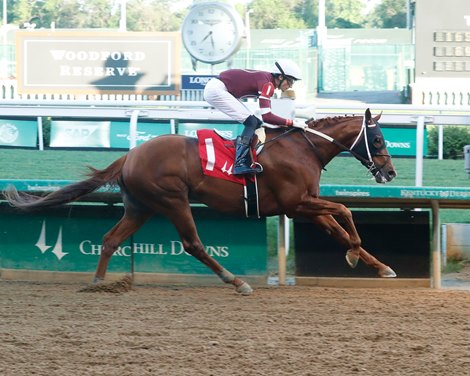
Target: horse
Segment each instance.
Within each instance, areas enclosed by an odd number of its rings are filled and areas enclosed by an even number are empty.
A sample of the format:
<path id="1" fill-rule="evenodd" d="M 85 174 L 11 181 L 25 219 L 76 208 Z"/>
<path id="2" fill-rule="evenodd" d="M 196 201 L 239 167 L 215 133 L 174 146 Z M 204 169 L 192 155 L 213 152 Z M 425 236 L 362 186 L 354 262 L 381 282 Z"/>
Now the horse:
<path id="1" fill-rule="evenodd" d="M 189 203 L 195 200 L 221 212 L 239 216 L 245 216 L 244 187 L 240 184 L 204 175 L 201 165 L 197 139 L 180 135 L 161 135 L 145 142 L 101 170 L 91 167 L 87 178 L 42 196 L 37 196 L 18 191 L 13 187 L 7 188 L 3 193 L 7 201 L 13 206 L 26 211 L 71 203 L 103 186 L 119 186 L 124 206 L 123 217 L 103 237 L 102 248 L 92 285 L 103 284 L 110 258 L 122 242 L 138 230 L 152 215 L 159 214 L 165 216 L 175 227 L 185 250 L 213 271 L 223 282 L 232 284 L 238 293 L 248 296 L 253 291 L 250 285 L 223 267 L 206 252 L 198 234 Z M 362 248 L 360 237 L 353 222 L 351 211 L 343 205 L 320 198 L 320 178 L 322 170 L 335 156 L 344 151 L 348 151 L 366 167 L 378 183 L 387 183 L 395 177 L 396 173 L 378 122 L 381 113 L 373 118 L 368 108 L 363 116 L 342 116 L 305 121 L 305 126 L 274 129 L 266 129 L 264 148 L 256 158 L 264 170 L 257 177 L 260 216 L 265 217 L 284 214 L 291 218 L 303 218 L 322 228 L 346 248 L 346 262 L 354 268 L 360 259 L 368 265 L 376 268 L 380 277 L 396 277 L 395 272 Z M 336 221 L 335 216 L 342 219 L 343 227 Z"/>

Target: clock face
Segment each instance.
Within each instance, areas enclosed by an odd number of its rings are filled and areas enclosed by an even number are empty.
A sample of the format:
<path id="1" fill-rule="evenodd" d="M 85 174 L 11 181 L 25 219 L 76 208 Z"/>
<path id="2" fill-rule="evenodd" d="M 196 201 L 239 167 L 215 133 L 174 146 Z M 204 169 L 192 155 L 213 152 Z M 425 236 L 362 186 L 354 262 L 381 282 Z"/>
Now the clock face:
<path id="1" fill-rule="evenodd" d="M 213 3 L 202 3 L 193 7 L 185 19 L 182 28 L 182 35 L 183 43 L 188 52 L 197 60 L 208 63 L 219 63 L 224 61 L 236 52 L 240 46 L 242 36 L 243 24 L 240 17 L 233 8 L 225 4 Z"/>

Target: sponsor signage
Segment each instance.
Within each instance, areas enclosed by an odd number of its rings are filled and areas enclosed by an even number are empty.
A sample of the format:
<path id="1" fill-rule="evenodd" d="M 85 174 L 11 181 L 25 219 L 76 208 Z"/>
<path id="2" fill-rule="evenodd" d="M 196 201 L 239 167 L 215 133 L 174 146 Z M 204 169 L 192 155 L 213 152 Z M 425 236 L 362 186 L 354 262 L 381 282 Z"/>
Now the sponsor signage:
<path id="1" fill-rule="evenodd" d="M 26 120 L 18 120 L 0 119 L 0 145 L 3 146 L 28 147 L 37 147 L 38 135 L 38 127 L 36 121 Z"/>
<path id="2" fill-rule="evenodd" d="M 243 130 L 243 124 L 239 123 L 209 123 L 178 123 L 178 134 L 190 137 L 197 137 L 197 130 L 202 129 L 213 129 L 217 131 L 221 135 L 226 138 L 231 139 L 235 139 Z"/>
<path id="3" fill-rule="evenodd" d="M 71 121 L 53 120 L 51 123 L 51 132 L 50 147 L 58 147 L 117 148 L 128 149 L 130 146 L 130 140 L 129 121 Z M 172 133 L 172 127 L 170 123 L 158 122 L 141 122 L 137 124 L 137 145 L 149 140 L 160 135 Z"/>
<path id="4" fill-rule="evenodd" d="M 214 77 L 218 77 L 215 75 L 182 75 L 181 77 L 182 79 L 181 83 L 182 81 L 181 89 L 184 90 L 202 90 L 206 87 L 205 86 L 210 79 Z"/>
<path id="5" fill-rule="evenodd" d="M 122 214 L 122 207 L 102 206 L 76 206 L 56 209 L 40 213 L 27 214 L 15 212 L 4 204 L 0 213 L 2 228 L 0 235 L 0 267 L 8 269 L 20 269 L 75 272 L 91 272 L 95 270 L 102 247 L 102 236 L 118 221 Z M 229 270 L 238 275 L 265 275 L 267 270 L 266 220 L 235 218 L 223 216 L 207 208 L 193 208 L 200 236 L 208 253 Z M 130 272 L 131 253 L 133 253 L 135 272 L 154 273 L 199 274 L 211 274 L 210 270 L 196 259 L 185 252 L 176 231 L 168 220 L 162 217 L 155 217 L 118 248 L 110 261 L 109 272 Z"/>
<path id="6" fill-rule="evenodd" d="M 393 128 L 389 127 L 381 126 L 382 131 L 385 139 L 387 148 L 391 156 L 416 156 L 416 149 L 417 145 L 416 140 L 416 130 L 414 127 L 406 128 Z M 423 155 L 426 156 L 428 151 L 428 146 L 427 131 L 425 128 L 424 133 Z"/>
<path id="7" fill-rule="evenodd" d="M 51 120 L 50 147 L 89 147 L 110 148 L 110 121 L 61 121 Z"/>
<path id="8" fill-rule="evenodd" d="M 147 141 L 160 135 L 169 134 L 173 133 L 171 123 L 143 122 L 139 122 L 137 125 L 137 134 L 136 145 L 139 145 Z M 111 122 L 110 139 L 110 148 L 119 148 L 128 149 L 130 145 L 130 141 L 129 122 L 122 122 L 115 121 Z"/>
<path id="9" fill-rule="evenodd" d="M 352 186 L 321 185 L 320 190 L 320 195 L 324 197 L 369 198 L 411 199 L 464 200 L 470 200 L 470 190 L 466 188 L 425 187 L 411 187 L 389 186 L 360 186 L 356 185 Z"/>
<path id="10" fill-rule="evenodd" d="M 179 94 L 180 78 L 180 32 L 152 33 L 86 32 L 41 31 L 17 32 L 17 57 L 18 93 L 118 93 L 159 94 Z"/>

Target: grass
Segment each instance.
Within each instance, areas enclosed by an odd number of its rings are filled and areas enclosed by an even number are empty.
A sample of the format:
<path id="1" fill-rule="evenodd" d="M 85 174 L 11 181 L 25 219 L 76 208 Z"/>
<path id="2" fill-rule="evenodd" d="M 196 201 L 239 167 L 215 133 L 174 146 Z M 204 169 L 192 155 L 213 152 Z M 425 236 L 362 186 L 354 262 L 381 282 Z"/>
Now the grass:
<path id="1" fill-rule="evenodd" d="M 445 266 L 442 271 L 444 274 L 453 273 L 459 273 L 465 266 L 469 264 L 469 261 L 463 260 L 448 259 Z"/>
<path id="2" fill-rule="evenodd" d="M 0 149 L 0 161 L 2 161 L 0 169 L 0 179 L 38 179 L 77 180 L 83 178 L 83 174 L 87 172 L 86 164 L 98 168 L 103 168 L 122 155 L 126 152 L 110 151 L 88 151 L 66 150 L 44 150 Z"/>

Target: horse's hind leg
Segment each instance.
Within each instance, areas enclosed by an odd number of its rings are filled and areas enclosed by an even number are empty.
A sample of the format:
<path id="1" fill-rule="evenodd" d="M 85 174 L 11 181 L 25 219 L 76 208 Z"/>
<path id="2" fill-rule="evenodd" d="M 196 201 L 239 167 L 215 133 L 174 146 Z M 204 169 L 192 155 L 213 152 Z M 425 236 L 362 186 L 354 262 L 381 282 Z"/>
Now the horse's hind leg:
<path id="1" fill-rule="evenodd" d="M 253 291 L 249 284 L 240 279 L 224 268 L 213 258 L 206 252 L 197 232 L 196 226 L 188 203 L 182 206 L 174 206 L 170 214 L 166 213 L 167 216 L 171 221 L 175 227 L 180 237 L 183 244 L 183 249 L 208 267 L 224 282 L 229 283 L 235 286 L 237 292 L 243 295 L 250 295 Z"/>
<path id="2" fill-rule="evenodd" d="M 122 219 L 103 237 L 103 242 L 99 260 L 94 278 L 93 283 L 98 283 L 104 279 L 110 259 L 113 254 L 121 243 L 135 232 L 149 219 L 152 214 L 149 212 L 145 212 L 135 211 L 127 207 Z"/>
<path id="3" fill-rule="evenodd" d="M 359 258 L 366 264 L 377 269 L 378 273 L 380 277 L 389 278 L 397 277 L 396 276 L 395 272 L 388 266 L 382 263 L 376 258 L 366 251 L 360 245 L 355 247 L 355 249 L 349 249 L 346 255 L 346 259 L 349 265 L 354 268 L 356 265 Z M 351 244 L 348 233 L 340 226 L 333 216 L 327 215 L 314 217 L 312 219 L 314 223 L 325 230 L 330 235 L 334 238 L 341 244 L 348 248 Z"/>

